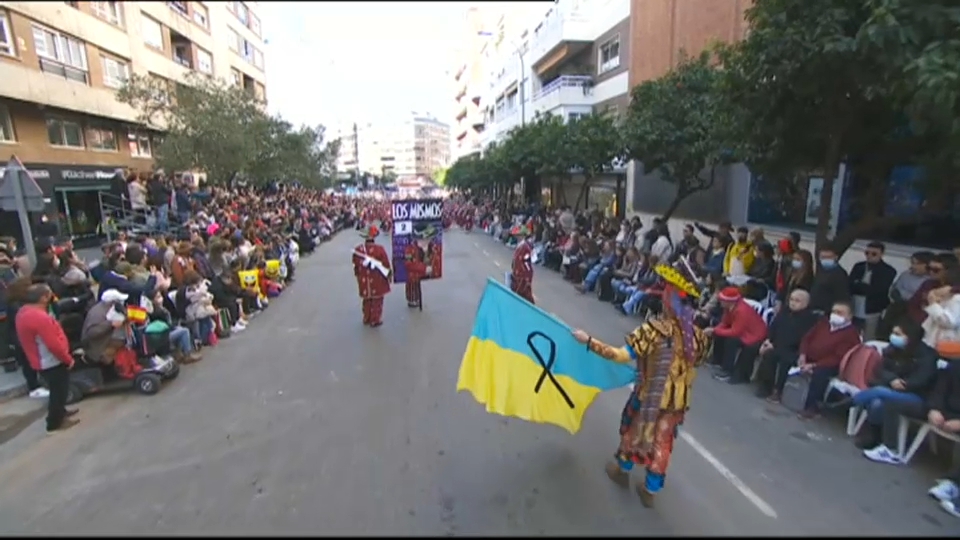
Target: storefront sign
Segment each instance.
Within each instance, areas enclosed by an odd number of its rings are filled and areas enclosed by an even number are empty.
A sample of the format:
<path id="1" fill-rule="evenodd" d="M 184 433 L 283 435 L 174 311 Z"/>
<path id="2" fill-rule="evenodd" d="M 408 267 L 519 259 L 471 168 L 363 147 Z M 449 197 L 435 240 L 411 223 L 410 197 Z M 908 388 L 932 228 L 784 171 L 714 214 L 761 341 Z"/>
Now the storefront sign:
<path id="1" fill-rule="evenodd" d="M 51 176 L 50 171 L 45 169 L 35 169 L 27 166 L 27 171 L 34 180 L 40 180 L 49 179 Z M 0 178 L 4 175 L 6 167 L 0 167 Z"/>
<path id="2" fill-rule="evenodd" d="M 61 177 L 65 180 L 109 180 L 114 178 L 118 172 L 122 173 L 122 169 L 118 169 L 110 171 L 100 170 L 81 170 L 63 169 L 61 172 Z"/>

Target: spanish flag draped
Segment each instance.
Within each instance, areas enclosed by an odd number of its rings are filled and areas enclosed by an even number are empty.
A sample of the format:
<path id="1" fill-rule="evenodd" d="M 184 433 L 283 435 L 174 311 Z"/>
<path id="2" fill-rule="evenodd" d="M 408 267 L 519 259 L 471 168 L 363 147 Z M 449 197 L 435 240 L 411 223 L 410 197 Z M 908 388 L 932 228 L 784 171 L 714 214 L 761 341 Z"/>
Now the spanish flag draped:
<path id="1" fill-rule="evenodd" d="M 574 434 L 579 430 L 584 414 L 597 395 L 604 391 L 624 386 L 636 380 L 635 367 L 608 361 L 587 350 L 585 346 L 575 341 L 568 326 L 515 294 L 495 280 L 489 278 L 477 311 L 474 327 L 460 367 L 457 390 L 468 390 L 491 413 L 516 417 L 533 422 L 555 424 Z"/>

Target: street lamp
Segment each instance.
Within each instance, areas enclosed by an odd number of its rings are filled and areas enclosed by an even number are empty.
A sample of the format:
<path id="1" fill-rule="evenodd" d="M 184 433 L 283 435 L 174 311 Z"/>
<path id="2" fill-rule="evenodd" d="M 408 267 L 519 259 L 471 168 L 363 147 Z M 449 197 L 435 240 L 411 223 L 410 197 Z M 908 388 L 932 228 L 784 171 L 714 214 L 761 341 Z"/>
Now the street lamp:
<path id="1" fill-rule="evenodd" d="M 520 65 L 519 96 L 521 111 L 521 126 L 525 126 L 525 92 L 524 88 L 526 75 L 522 50 L 512 41 L 507 42 L 512 46 L 519 59 Z M 493 32 L 479 31 L 476 35 L 486 37 L 493 37 Z"/>

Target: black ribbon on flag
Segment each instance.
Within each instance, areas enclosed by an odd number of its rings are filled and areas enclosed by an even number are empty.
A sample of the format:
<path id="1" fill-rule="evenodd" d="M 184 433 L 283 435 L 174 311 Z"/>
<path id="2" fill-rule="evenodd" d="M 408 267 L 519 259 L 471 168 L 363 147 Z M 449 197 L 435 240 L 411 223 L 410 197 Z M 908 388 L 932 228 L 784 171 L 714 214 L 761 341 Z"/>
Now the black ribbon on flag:
<path id="1" fill-rule="evenodd" d="M 528 334 L 526 341 L 531 351 L 543 369 L 534 389 L 534 393 L 539 393 L 544 382 L 549 379 L 571 409 L 575 408 L 574 403 L 556 378 L 552 371 L 556 358 L 557 347 L 555 341 L 544 333 L 535 331 Z M 549 348 L 546 361 L 543 355 L 538 349 L 534 341 L 536 337 L 540 337 L 547 341 Z"/>

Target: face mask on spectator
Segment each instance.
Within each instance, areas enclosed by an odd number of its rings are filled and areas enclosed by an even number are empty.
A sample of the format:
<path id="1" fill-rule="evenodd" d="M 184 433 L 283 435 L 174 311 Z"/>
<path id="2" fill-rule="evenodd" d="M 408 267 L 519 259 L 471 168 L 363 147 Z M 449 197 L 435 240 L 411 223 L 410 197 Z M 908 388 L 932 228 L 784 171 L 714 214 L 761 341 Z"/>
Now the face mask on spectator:
<path id="1" fill-rule="evenodd" d="M 802 261 L 796 260 L 791 260 L 791 265 L 793 269 L 801 269 L 803 265 Z"/>
<path id="2" fill-rule="evenodd" d="M 836 260 L 832 259 L 820 259 L 820 263 L 823 268 L 828 269 L 832 268 L 836 266 Z"/>
<path id="3" fill-rule="evenodd" d="M 889 335 L 889 344 L 894 347 L 900 349 L 905 348 L 908 340 L 905 336 L 894 334 Z"/>
<path id="4" fill-rule="evenodd" d="M 833 327 L 838 327 L 844 325 L 848 321 L 844 317 L 835 313 L 831 313 L 829 317 L 829 324 Z"/>

